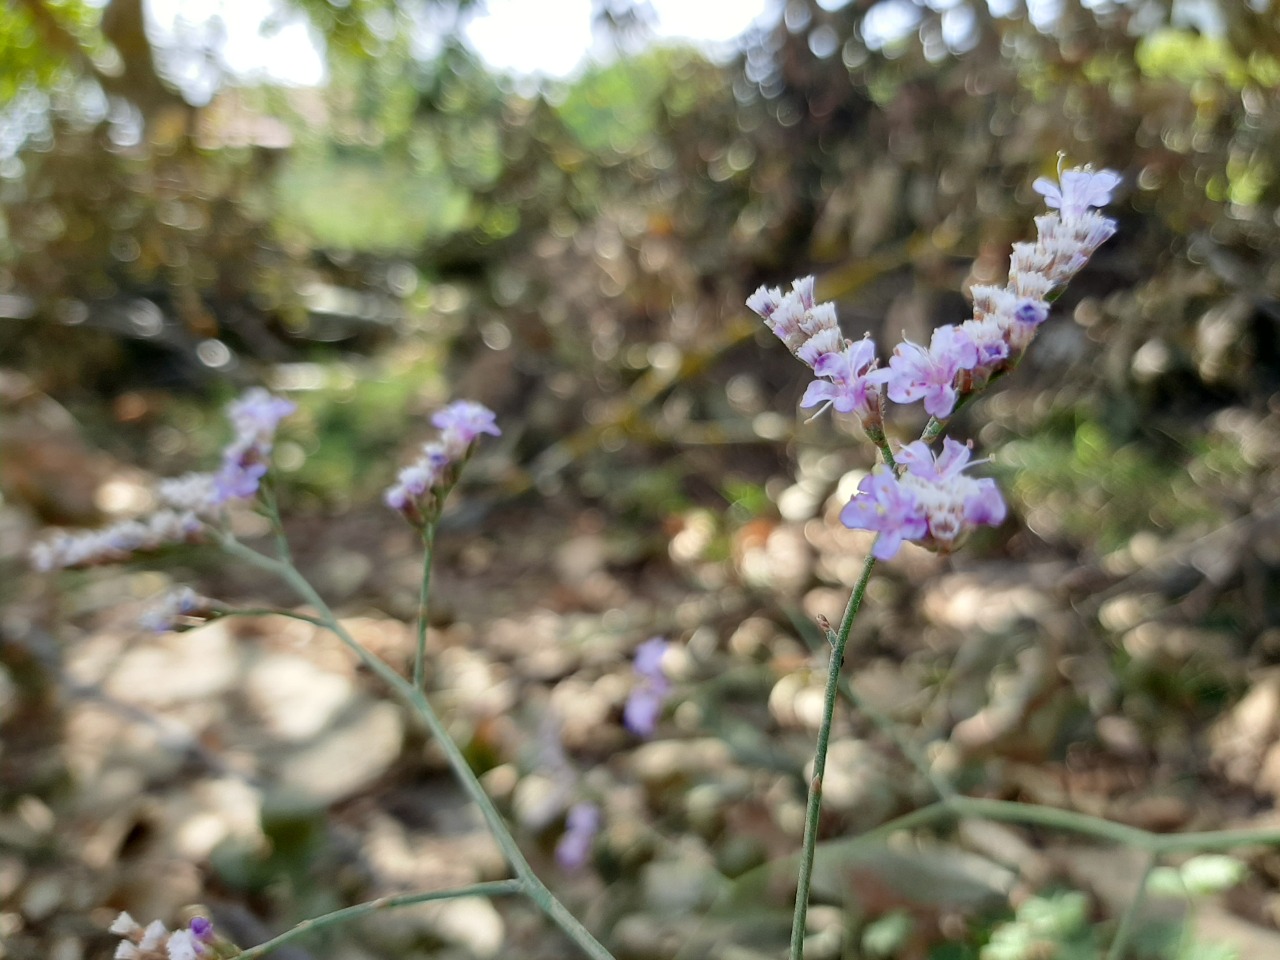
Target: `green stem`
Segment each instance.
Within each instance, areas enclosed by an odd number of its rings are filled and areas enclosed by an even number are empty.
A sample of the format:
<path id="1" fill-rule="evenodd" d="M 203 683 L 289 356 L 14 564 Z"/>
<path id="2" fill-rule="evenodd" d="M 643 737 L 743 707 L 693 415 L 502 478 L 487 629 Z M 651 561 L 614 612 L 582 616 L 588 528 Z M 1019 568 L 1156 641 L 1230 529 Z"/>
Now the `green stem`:
<path id="1" fill-rule="evenodd" d="M 1160 834 L 1073 811 L 1024 803 L 955 795 L 887 822 L 863 835 L 864 840 L 880 840 L 898 831 L 934 825 L 949 820 L 966 817 L 1041 827 L 1082 834 L 1134 848 L 1161 857 L 1181 853 L 1199 853 L 1232 849 L 1254 845 L 1280 846 L 1280 828 L 1225 830 L 1175 834 Z"/>
<path id="2" fill-rule="evenodd" d="M 433 563 L 434 541 L 437 524 L 433 519 L 426 524 L 422 531 L 424 550 L 423 568 L 417 624 L 417 641 L 413 669 L 413 686 L 420 690 L 425 688 L 425 661 L 431 575 Z"/>
<path id="3" fill-rule="evenodd" d="M 1149 876 L 1160 860 L 1159 855 L 1153 852 L 1149 857 L 1137 890 L 1121 917 L 1120 923 L 1106 955 L 1107 960 L 1123 960 L 1138 915 L 1145 900 Z"/>
<path id="4" fill-rule="evenodd" d="M 823 781 L 841 669 L 852 624 L 860 606 L 875 563 L 875 556 L 869 552 L 861 575 L 851 594 L 838 630 L 833 640 L 824 699 L 824 710 L 815 752 L 813 774 L 810 782 L 790 947 L 790 960 L 803 960 L 803 947 L 821 806 Z"/>
<path id="5" fill-rule="evenodd" d="M 445 754 L 447 761 L 460 785 L 480 810 L 495 840 L 522 884 L 523 892 L 588 955 L 596 960 L 615 960 L 612 956 L 555 897 L 535 873 L 474 773 L 461 750 L 449 735 L 443 723 L 421 689 L 402 677 L 388 664 L 355 640 L 308 581 L 290 564 L 274 560 L 249 548 L 229 537 L 223 537 L 222 548 L 232 555 L 279 577 L 289 584 L 304 601 L 318 611 L 323 624 L 373 672 L 413 707 Z"/>
<path id="6" fill-rule="evenodd" d="M 277 558 L 284 563 L 292 564 L 293 560 L 291 552 L 280 515 L 274 485 L 268 476 L 260 486 L 260 499 L 265 513 L 270 523 L 276 547 Z"/>
<path id="7" fill-rule="evenodd" d="M 310 624 L 319 628 L 327 629 L 327 625 L 323 619 L 314 617 L 284 608 L 266 607 L 256 608 L 222 608 L 217 611 L 217 618 L 278 616 L 296 620 Z"/>
<path id="8" fill-rule="evenodd" d="M 373 913 L 428 902 L 467 897 L 497 897 L 523 892 L 520 880 L 509 880 L 481 883 L 465 887 L 438 891 L 383 897 L 334 911 L 330 913 L 303 921 L 284 933 L 259 945 L 232 955 L 233 960 L 256 960 L 297 937 Z"/>

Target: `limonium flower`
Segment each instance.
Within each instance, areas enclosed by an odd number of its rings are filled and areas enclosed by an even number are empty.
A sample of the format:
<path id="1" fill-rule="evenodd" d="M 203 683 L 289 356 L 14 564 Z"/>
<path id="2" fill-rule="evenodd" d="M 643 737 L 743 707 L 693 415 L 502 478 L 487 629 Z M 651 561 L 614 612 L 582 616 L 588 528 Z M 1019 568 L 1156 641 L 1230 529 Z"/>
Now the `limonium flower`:
<path id="1" fill-rule="evenodd" d="M 35 570 L 43 572 L 66 568 L 80 568 L 125 561 L 134 553 L 154 551 L 168 545 L 197 542 L 200 538 L 204 525 L 194 512 L 162 509 L 141 518 L 121 521 L 101 529 L 73 532 L 59 531 L 31 548 L 30 561 Z"/>
<path id="2" fill-rule="evenodd" d="M 599 808 L 595 804 L 587 802 L 578 802 L 570 808 L 566 817 L 566 828 L 555 848 L 555 858 L 562 868 L 572 871 L 580 869 L 588 860 L 594 839 L 600 827 L 601 815 Z"/>
<path id="3" fill-rule="evenodd" d="M 441 442 L 450 459 L 456 459 L 464 455 L 474 441 L 482 434 L 498 437 L 502 434 L 497 426 L 495 413 L 478 402 L 459 399 L 433 415 L 430 422 L 441 431 Z"/>
<path id="4" fill-rule="evenodd" d="M 821 405 L 832 405 L 840 413 L 855 413 L 865 422 L 879 417 L 880 387 L 875 381 L 867 376 L 876 362 L 874 342 L 867 337 L 856 342 L 842 344 L 841 349 L 823 354 L 813 365 L 817 378 L 807 388 L 800 405 L 805 408 Z"/>
<path id="5" fill-rule="evenodd" d="M 144 928 L 126 912 L 121 912 L 108 929 L 122 938 L 114 954 L 115 960 L 196 960 L 209 952 L 214 936 L 212 923 L 203 917 L 194 917 L 187 927 L 172 932 L 158 919 Z"/>
<path id="6" fill-rule="evenodd" d="M 266 473 L 276 431 L 281 420 L 296 410 L 296 405 L 285 399 L 274 396 L 261 388 L 252 388 L 228 406 L 228 414 L 237 435 L 224 451 L 221 469 L 214 475 L 212 500 L 215 504 L 234 499 L 246 499 L 255 495 L 262 478 Z"/>
<path id="7" fill-rule="evenodd" d="M 638 646 L 633 664 L 637 680 L 624 706 L 623 721 L 628 730 L 640 737 L 650 737 L 654 732 L 665 701 L 670 692 L 671 685 L 662 668 L 662 661 L 669 644 L 662 637 L 653 637 Z"/>
<path id="8" fill-rule="evenodd" d="M 850 528 L 872 530 L 880 534 L 872 553 L 879 559 L 892 559 L 904 539 L 916 541 L 945 553 L 954 550 L 975 526 L 1001 524 L 1008 510 L 993 479 L 971 477 L 963 472 L 977 463 L 970 463 L 970 448 L 946 437 L 941 454 L 935 455 L 922 440 L 903 446 L 896 458 L 902 474 L 896 474 L 883 464 L 861 482 L 858 492 L 841 511 L 841 522 Z"/>
<path id="9" fill-rule="evenodd" d="M 135 554 L 154 551 L 169 545 L 197 542 L 203 534 L 206 519 L 220 513 L 226 501 L 254 497 L 267 468 L 274 435 L 281 419 L 296 410 L 295 404 L 255 387 L 228 406 L 228 415 L 237 434 L 224 450 L 222 468 L 214 473 L 189 473 L 157 483 L 156 493 L 162 507 L 150 514 L 118 522 L 101 529 L 75 532 L 60 531 L 32 547 L 29 557 L 34 568 L 43 572 L 61 568 L 77 568 L 125 561 Z"/>
<path id="10" fill-rule="evenodd" d="M 1121 183 L 1121 177 L 1113 171 L 1107 170 L 1094 171 L 1087 167 L 1067 170 L 1061 173 L 1059 184 L 1043 176 L 1034 181 L 1032 188 L 1045 197 L 1046 206 L 1059 210 L 1063 219 L 1080 218 L 1090 209 L 1104 206 L 1111 202 L 1111 194 Z"/>
<path id="11" fill-rule="evenodd" d="M 815 277 L 807 276 L 794 280 L 792 290 L 785 294 L 778 288 L 760 287 L 747 301 L 747 306 L 759 315 L 770 329 L 785 343 L 790 351 L 809 366 L 814 367 L 822 355 L 843 349 L 845 342 L 839 328 L 835 305 L 829 302 L 817 303 L 814 295 Z"/>
<path id="12" fill-rule="evenodd" d="M 213 609 L 214 601 L 196 594 L 190 587 L 184 586 L 170 591 L 149 607 L 139 618 L 139 625 L 151 632 L 184 631 L 206 621 L 217 614 Z"/>
<path id="13" fill-rule="evenodd" d="M 944 418 L 951 414 L 959 397 L 954 382 L 959 371 L 972 369 L 978 362 L 978 350 L 972 339 L 960 327 L 945 325 L 934 330 L 928 349 L 907 340 L 897 346 L 887 369 L 874 371 L 869 376 L 875 381 L 885 383 L 890 399 L 901 404 L 923 399 L 926 412 L 935 417 Z"/>
<path id="14" fill-rule="evenodd" d="M 878 560 L 888 560 L 895 557 L 904 540 L 920 540 L 928 531 L 927 521 L 913 493 L 902 486 L 888 465 L 880 464 L 860 482 L 857 493 L 843 509 L 840 515 L 841 522 L 849 528 L 873 531 L 879 534 L 871 551 Z"/>
<path id="15" fill-rule="evenodd" d="M 475 441 L 483 434 L 501 436 L 494 412 L 474 401 L 460 400 L 452 403 L 433 415 L 432 422 L 441 432 L 439 439 L 424 445 L 422 454 L 416 461 L 400 470 L 395 483 L 384 492 L 384 502 L 417 526 L 421 526 L 440 509 L 444 495 L 456 480 L 457 471 L 468 456 Z"/>

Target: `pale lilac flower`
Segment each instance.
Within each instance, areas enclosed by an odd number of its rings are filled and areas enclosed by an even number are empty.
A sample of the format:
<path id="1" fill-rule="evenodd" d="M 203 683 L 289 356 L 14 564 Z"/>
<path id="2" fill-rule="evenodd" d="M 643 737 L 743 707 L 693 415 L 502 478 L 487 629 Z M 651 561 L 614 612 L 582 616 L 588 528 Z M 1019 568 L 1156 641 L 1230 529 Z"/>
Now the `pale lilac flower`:
<path id="1" fill-rule="evenodd" d="M 441 432 L 441 441 L 453 460 L 462 457 L 473 442 L 482 434 L 500 436 L 502 431 L 497 427 L 495 414 L 482 404 L 467 400 L 457 400 L 432 415 L 432 422 Z"/>
<path id="2" fill-rule="evenodd" d="M 935 455 L 922 440 L 903 447 L 896 459 L 905 468 L 899 480 L 902 487 L 912 494 L 927 523 L 929 537 L 940 550 L 947 552 L 954 548 L 973 527 L 980 525 L 997 526 L 1005 520 L 1007 508 L 994 481 L 987 478 L 973 478 L 963 472 L 978 463 L 970 463 L 971 452 L 967 446 L 946 437 L 941 454 Z"/>
<path id="3" fill-rule="evenodd" d="M 927 533 L 927 521 L 912 492 L 904 488 L 892 471 L 882 463 L 860 481 L 858 492 L 841 511 L 840 520 L 847 528 L 873 531 L 879 534 L 871 551 L 878 560 L 888 560 L 895 556 L 904 540 L 918 540 Z"/>
<path id="4" fill-rule="evenodd" d="M 194 513 L 163 509 L 143 518 L 121 521 L 101 529 L 75 532 L 58 531 L 49 538 L 34 545 L 29 553 L 33 569 L 44 572 L 60 569 L 78 568 L 124 561 L 133 553 L 153 551 L 169 545 L 193 542 L 199 538 L 204 528 L 203 524 Z"/>
<path id="5" fill-rule="evenodd" d="M 977 347 L 964 331 L 954 325 L 945 325 L 934 330 L 928 350 L 908 340 L 896 346 L 888 368 L 871 372 L 868 376 L 875 382 L 886 384 L 889 397 L 897 403 L 908 403 L 923 399 L 925 411 L 932 416 L 943 418 L 950 415 L 959 396 L 953 382 L 960 371 L 973 369 L 978 361 Z"/>
<path id="6" fill-rule="evenodd" d="M 662 669 L 662 660 L 669 645 L 665 639 L 656 636 L 638 646 L 633 664 L 637 679 L 624 707 L 623 718 L 624 724 L 628 730 L 640 737 L 649 737 L 654 733 L 665 701 L 670 692 L 671 685 Z"/>
<path id="7" fill-rule="evenodd" d="M 290 401 L 274 396 L 262 388 L 252 388 L 228 406 L 228 415 L 237 434 L 224 450 L 221 467 L 213 477 L 212 505 L 218 505 L 234 499 L 249 499 L 257 493 L 262 478 L 266 473 L 276 431 L 281 420 L 296 411 L 296 405 Z"/>
<path id="8" fill-rule="evenodd" d="M 1042 176 L 1033 182 L 1033 189 L 1044 197 L 1047 206 L 1059 210 L 1063 219 L 1068 220 L 1082 216 L 1091 208 L 1102 207 L 1111 202 L 1112 191 L 1121 183 L 1122 178 L 1112 170 L 1094 171 L 1087 167 L 1061 171 L 1060 184 Z"/>
<path id="9" fill-rule="evenodd" d="M 144 629 L 158 633 L 166 632 L 185 625 L 184 621 L 200 613 L 208 610 L 210 601 L 199 596 L 190 587 L 184 586 L 167 593 L 140 616 L 139 623 Z"/>
<path id="10" fill-rule="evenodd" d="M 179 477 L 164 479 L 158 482 L 156 492 L 160 501 L 167 506 L 183 511 L 187 511 L 198 514 L 206 514 L 212 512 L 218 504 L 216 474 L 207 472 L 190 472 Z"/>
<path id="11" fill-rule="evenodd" d="M 441 507 L 439 500 L 456 479 L 457 468 L 465 459 L 471 446 L 481 434 L 501 436 L 493 411 L 474 401 L 458 400 L 432 415 L 432 423 L 442 431 L 439 440 L 424 444 L 421 456 L 414 462 L 400 471 L 394 484 L 384 492 L 384 500 L 389 507 L 399 512 L 416 525 L 423 524 L 430 512 Z"/>
<path id="12" fill-rule="evenodd" d="M 579 802 L 569 809 L 566 819 L 566 829 L 556 846 L 555 855 L 557 861 L 563 869 L 571 871 L 580 869 L 588 860 L 594 839 L 600 827 L 601 815 L 599 808 L 594 804 L 587 802 Z"/>
<path id="13" fill-rule="evenodd" d="M 841 413 L 856 413 L 866 421 L 879 406 L 879 385 L 866 376 L 875 361 L 875 344 L 868 337 L 850 344 L 846 344 L 842 350 L 825 354 L 815 364 L 814 369 L 819 378 L 810 383 L 800 403 L 805 408 L 828 403 Z"/>
<path id="14" fill-rule="evenodd" d="M 272 395 L 260 386 L 250 389 L 228 406 L 228 415 L 239 437 L 255 438 L 269 445 L 281 420 L 295 412 L 298 408 L 292 401 Z"/>
<path id="15" fill-rule="evenodd" d="M 265 455 L 263 450 L 255 444 L 239 443 L 227 448 L 223 465 L 213 478 L 213 504 L 221 504 L 234 499 L 249 499 L 257 493 L 262 478 L 269 468 L 265 460 L 255 459 Z"/>

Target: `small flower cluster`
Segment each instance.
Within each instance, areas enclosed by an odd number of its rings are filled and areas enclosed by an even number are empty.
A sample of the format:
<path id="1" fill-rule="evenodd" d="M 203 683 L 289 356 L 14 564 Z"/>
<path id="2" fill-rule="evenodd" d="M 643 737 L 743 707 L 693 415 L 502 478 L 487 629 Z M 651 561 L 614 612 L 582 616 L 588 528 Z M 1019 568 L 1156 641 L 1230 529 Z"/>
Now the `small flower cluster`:
<path id="1" fill-rule="evenodd" d="M 384 500 L 388 507 L 401 513 L 416 526 L 422 526 L 437 515 L 446 493 L 456 480 L 458 470 L 469 455 L 473 444 L 481 434 L 501 436 L 494 413 L 483 405 L 472 401 L 458 400 L 432 415 L 432 424 L 441 431 L 439 439 L 424 445 L 422 455 L 414 463 L 400 470 L 395 483 L 385 491 Z"/>
<path id="2" fill-rule="evenodd" d="M 195 512 L 162 509 L 146 517 L 122 521 L 101 529 L 76 532 L 58 531 L 48 539 L 34 545 L 30 552 L 30 561 L 35 571 L 46 572 L 63 568 L 78 568 L 125 561 L 134 553 L 154 551 L 168 545 L 197 542 L 204 526 Z"/>
<path id="3" fill-rule="evenodd" d="M 841 334 L 832 303 L 815 303 L 813 277 L 796 280 L 790 292 L 760 287 L 746 303 L 816 376 L 801 400 L 802 407 L 832 406 L 841 413 L 856 413 L 871 440 L 884 447 L 883 394 L 896 403 L 922 401 L 926 413 L 940 421 L 950 417 L 962 397 L 984 387 L 994 375 L 1008 370 L 1019 360 L 1049 313 L 1049 296 L 1079 271 L 1101 244 L 1114 235 L 1117 224 L 1094 209 L 1108 203 L 1121 178 L 1113 171 L 1078 168 L 1060 172 L 1059 183 L 1041 177 L 1033 184 L 1052 211 L 1036 218 L 1037 241 L 1014 244 L 1006 286 L 974 285 L 972 320 L 935 329 L 928 348 L 907 340 L 896 346 L 886 368 L 879 368 L 874 343 L 868 338 L 852 343 Z M 862 481 L 858 494 L 840 515 L 847 526 L 880 532 L 874 554 L 883 560 L 894 555 L 903 540 L 915 540 L 944 552 L 954 549 L 975 524 L 1000 524 L 1007 511 L 994 482 L 965 476 L 970 451 L 949 440 L 936 460 L 922 441 L 903 447 L 896 471 L 883 465 Z"/>
<path id="4" fill-rule="evenodd" d="M 194 917 L 187 927 L 171 932 L 157 919 L 144 928 L 126 912 L 122 912 L 109 927 L 109 932 L 118 935 L 122 938 L 114 954 L 115 960 L 195 960 L 209 952 L 214 939 L 212 922 L 203 917 Z"/>
<path id="5" fill-rule="evenodd" d="M 168 592 L 139 617 L 139 625 L 152 632 L 161 633 L 169 631 L 184 632 L 221 615 L 214 601 L 196 594 L 190 587 L 183 586 Z"/>
<path id="6" fill-rule="evenodd" d="M 199 542 L 206 519 L 215 515 L 228 501 L 253 497 L 267 468 L 274 435 L 281 419 L 296 410 L 294 403 L 274 396 L 260 388 L 253 388 L 229 406 L 228 413 L 237 434 L 224 451 L 222 467 L 216 473 L 191 473 L 158 482 L 155 494 L 163 506 L 148 516 L 122 521 L 99 530 L 72 532 L 61 531 L 32 547 L 30 557 L 33 567 L 41 572 L 122 562 L 134 554 L 154 551 L 168 545 Z"/>
<path id="7" fill-rule="evenodd" d="M 1006 516 L 1006 507 L 994 480 L 969 477 L 962 472 L 969 467 L 970 448 L 946 437 L 941 455 L 935 456 L 922 440 L 901 448 L 896 461 L 904 468 L 900 476 L 882 464 L 861 481 L 857 495 L 842 509 L 841 520 L 845 526 L 880 533 L 872 552 L 878 560 L 892 559 L 904 540 L 915 541 L 944 553 L 952 552 L 976 525 L 1000 525 Z"/>
<path id="8" fill-rule="evenodd" d="M 296 411 L 296 405 L 290 401 L 273 395 L 261 388 L 253 388 L 228 407 L 228 414 L 236 433 L 235 439 L 224 449 L 221 467 L 212 478 L 212 503 L 216 505 L 235 499 L 246 499 L 256 495 L 261 479 L 267 471 L 275 433 L 281 420 Z"/>
<path id="9" fill-rule="evenodd" d="M 653 637 L 638 646 L 634 660 L 635 684 L 624 706 L 623 721 L 626 728 L 636 735 L 642 737 L 651 737 L 654 732 L 665 701 L 670 692 L 671 685 L 662 668 L 662 661 L 669 645 L 662 637 Z"/>

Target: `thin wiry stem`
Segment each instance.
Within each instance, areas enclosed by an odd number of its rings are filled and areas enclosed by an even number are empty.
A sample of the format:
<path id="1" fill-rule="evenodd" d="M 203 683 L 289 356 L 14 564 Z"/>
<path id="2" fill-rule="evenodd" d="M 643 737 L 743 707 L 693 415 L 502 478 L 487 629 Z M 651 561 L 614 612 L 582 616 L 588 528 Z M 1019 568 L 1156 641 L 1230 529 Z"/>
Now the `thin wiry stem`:
<path id="1" fill-rule="evenodd" d="M 300 922 L 289 930 L 261 944 L 232 955 L 231 960 L 255 960 L 301 936 L 374 913 L 423 903 L 470 897 L 496 897 L 522 893 L 523 885 L 518 879 L 480 883 L 461 888 L 383 897 L 357 904 Z"/>
<path id="2" fill-rule="evenodd" d="M 1145 900 L 1148 882 L 1151 873 L 1159 863 L 1159 853 L 1151 852 L 1137 889 L 1121 917 L 1119 925 L 1107 953 L 1107 960 L 1123 960 L 1130 939 L 1132 935 L 1137 917 Z"/>
<path id="3" fill-rule="evenodd" d="M 413 670 L 413 686 L 419 689 L 424 689 L 426 644 L 429 614 L 429 600 L 434 548 L 434 540 L 438 522 L 432 520 L 426 524 L 422 531 L 424 550 L 423 567 L 417 623 L 417 641 L 415 651 Z"/>
<path id="4" fill-rule="evenodd" d="M 810 781 L 790 946 L 790 960 L 802 960 L 804 939 L 822 799 L 822 789 L 841 668 L 852 624 L 860 606 L 875 563 L 874 554 L 868 554 L 862 573 L 851 594 L 838 630 L 832 640 L 830 662 L 824 698 L 824 709 L 815 751 L 813 774 Z"/>
<path id="5" fill-rule="evenodd" d="M 485 792 L 462 751 L 449 735 L 442 721 L 421 689 L 402 677 L 386 662 L 372 653 L 355 639 L 305 577 L 289 563 L 274 559 L 245 546 L 228 535 L 222 535 L 221 546 L 226 552 L 283 580 L 308 604 L 318 611 L 318 619 L 371 670 L 413 708 L 442 750 L 458 782 L 480 810 L 495 840 L 518 878 L 527 897 L 593 960 L 614 960 L 611 954 L 546 887 L 522 853 L 494 804 Z"/>

